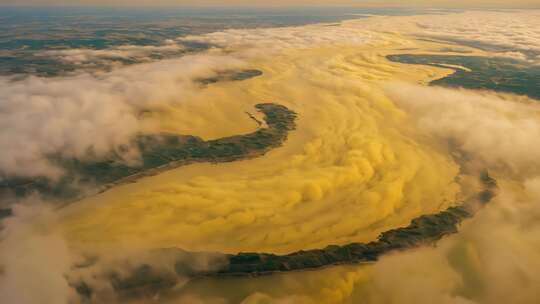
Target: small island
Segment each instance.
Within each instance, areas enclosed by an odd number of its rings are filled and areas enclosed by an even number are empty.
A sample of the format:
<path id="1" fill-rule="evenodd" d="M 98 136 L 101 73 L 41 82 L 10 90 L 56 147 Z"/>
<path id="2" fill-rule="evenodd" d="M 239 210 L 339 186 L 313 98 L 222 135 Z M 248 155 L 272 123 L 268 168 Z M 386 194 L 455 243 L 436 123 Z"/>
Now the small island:
<path id="1" fill-rule="evenodd" d="M 262 71 L 254 69 L 246 69 L 248 70 L 230 71 L 219 72 L 216 76 L 207 78 L 198 79 L 197 82 L 203 85 L 208 85 L 220 82 L 237 81 L 242 81 L 261 76 L 264 75 Z"/>

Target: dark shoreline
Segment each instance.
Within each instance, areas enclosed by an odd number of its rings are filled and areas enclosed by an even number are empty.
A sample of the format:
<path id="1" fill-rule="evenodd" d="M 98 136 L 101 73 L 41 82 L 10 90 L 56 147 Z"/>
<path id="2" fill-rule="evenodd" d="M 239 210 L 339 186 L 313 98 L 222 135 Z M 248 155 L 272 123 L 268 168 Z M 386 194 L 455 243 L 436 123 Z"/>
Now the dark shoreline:
<path id="1" fill-rule="evenodd" d="M 332 245 L 322 249 L 295 252 L 287 255 L 279 255 L 264 253 L 241 253 L 234 255 L 227 255 L 228 263 L 226 267 L 215 272 L 204 275 L 259 275 L 268 273 L 301 270 L 312 268 L 318 268 L 330 265 L 350 264 L 376 261 L 379 257 L 392 251 L 398 251 L 421 246 L 427 244 L 433 244 L 445 236 L 457 233 L 459 224 L 464 220 L 473 217 L 479 206 L 489 203 L 496 194 L 497 183 L 487 172 L 482 174 L 481 181 L 485 189 L 468 201 L 458 206 L 452 207 L 435 214 L 423 215 L 412 220 L 408 226 L 391 230 L 381 233 L 377 240 L 366 244 L 362 243 L 354 243 L 342 246 Z"/>
<path id="2" fill-rule="evenodd" d="M 460 224 L 465 220 L 473 217 L 480 208 L 490 202 L 496 194 L 498 189 L 497 182 L 485 171 L 479 178 L 484 189 L 458 206 L 452 207 L 438 213 L 420 216 L 412 220 L 408 226 L 391 230 L 381 233 L 377 240 L 367 243 L 354 243 L 341 246 L 331 245 L 323 249 L 318 249 L 294 252 L 286 255 L 279 255 L 268 253 L 240 253 L 236 254 L 202 253 L 187 252 L 176 248 L 164 249 L 159 253 L 172 258 L 171 272 L 161 272 L 148 264 L 143 264 L 135 268 L 133 272 L 126 277 L 112 270 L 103 278 L 109 280 L 115 291 L 121 297 L 130 297 L 151 296 L 173 288 L 182 278 L 235 277 L 253 277 L 281 273 L 314 270 L 337 265 L 350 265 L 375 262 L 382 256 L 389 253 L 435 244 L 444 237 L 457 233 Z M 82 280 L 71 284 L 83 298 L 90 299 L 94 293 L 92 287 Z M 201 259 L 207 262 L 203 268 L 198 264 Z"/>
<path id="3" fill-rule="evenodd" d="M 58 182 L 54 182 L 44 177 L 32 179 L 7 179 L 0 182 L 0 195 L 22 197 L 37 193 L 45 198 L 70 203 L 90 194 L 79 191 L 86 186 L 96 190 L 89 195 L 103 192 L 119 184 L 133 182 L 145 176 L 154 175 L 163 171 L 194 163 L 203 162 L 217 163 L 230 162 L 262 156 L 272 149 L 279 147 L 287 140 L 289 132 L 296 129 L 296 113 L 284 106 L 273 103 L 261 103 L 254 107 L 264 115 L 265 125 L 250 133 L 206 141 L 196 136 L 167 134 L 141 135 L 134 139 L 132 146 L 140 152 L 141 164 L 131 165 L 122 160 L 120 155 L 114 153 L 103 159 L 82 161 L 77 159 L 66 159 L 56 155 L 50 156 L 50 161 L 65 171 L 65 175 Z"/>

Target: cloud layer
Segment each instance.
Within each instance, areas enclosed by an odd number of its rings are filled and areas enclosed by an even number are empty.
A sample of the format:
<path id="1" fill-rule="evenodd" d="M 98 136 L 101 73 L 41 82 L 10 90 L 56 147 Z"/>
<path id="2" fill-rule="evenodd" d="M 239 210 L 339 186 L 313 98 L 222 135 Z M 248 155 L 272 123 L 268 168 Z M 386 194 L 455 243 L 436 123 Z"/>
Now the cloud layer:
<path id="1" fill-rule="evenodd" d="M 26 203 L 34 206 L 20 205 L 14 208 L 14 217 L 4 220 L 0 232 L 0 295 L 3 300 L 8 303 L 66 303 L 77 300 L 76 292 L 68 284 L 64 276 L 72 266 L 73 260 L 68 246 L 62 236 L 50 230 L 50 226 L 55 220 L 54 214 L 49 208 L 35 201 Z"/>
<path id="2" fill-rule="evenodd" d="M 132 6 L 136 5 L 149 6 L 157 6 L 162 5 L 166 6 L 177 5 L 218 6 L 236 6 L 240 5 L 253 6 L 311 6 L 315 5 L 320 6 L 352 6 L 373 7 L 440 7 L 445 8 L 449 7 L 470 8 L 496 8 L 505 7 L 509 8 L 530 7 L 538 7 L 538 3 L 533 0 L 519 0 L 511 3 L 501 0 L 488 0 L 458 1 L 440 0 L 434 1 L 418 0 L 408 1 L 406 4 L 400 1 L 394 0 L 366 0 L 359 3 L 357 1 L 343 0 L 329 2 L 328 0 L 296 0 L 292 1 L 276 0 L 272 0 L 268 1 L 263 4 L 245 0 L 206 0 L 202 1 L 184 0 L 154 0 L 156 1 L 142 0 L 131 1 L 123 0 L 108 1 L 100 0 L 79 0 L 75 2 L 67 2 L 63 0 L 24 0 L 23 2 L 11 0 L 1 0 L 0 4 L 19 5 L 94 5 L 121 6 Z"/>
<path id="3" fill-rule="evenodd" d="M 235 58 L 222 55 L 195 55 L 176 59 L 161 61 L 153 64 L 132 66 L 102 75 L 83 74 L 65 78 L 45 78 L 31 77 L 18 81 L 7 78 L 0 79 L 0 94 L 4 97 L 0 106 L 0 127 L 3 131 L 0 135 L 0 143 L 3 148 L 0 154 L 0 173 L 5 176 L 57 176 L 61 174 L 50 162 L 48 157 L 57 153 L 65 157 L 100 157 L 111 151 L 119 151 L 119 146 L 129 146 L 130 138 L 144 130 L 145 122 L 140 119 L 140 111 L 161 109 L 164 105 L 180 103 L 197 89 L 194 80 L 206 77 L 214 77 L 220 71 L 242 67 L 246 64 Z"/>
<path id="4" fill-rule="evenodd" d="M 515 13 L 509 12 L 467 12 L 455 15 L 443 15 L 436 18 L 422 17 L 417 18 L 417 26 L 421 29 L 415 33 L 424 37 L 453 41 L 463 44 L 488 50 L 493 52 L 500 56 L 529 61 L 536 64 L 540 64 L 540 11 L 536 10 Z"/>
<path id="5" fill-rule="evenodd" d="M 55 212 L 57 219 L 49 220 L 48 212 L 38 208 L 38 215 L 24 216 L 33 209 L 15 209 L 16 217 L 6 222 L 0 245 L 0 297 L 22 302 L 68 303 L 74 294 L 64 277 L 75 274 L 69 266 L 81 253 L 124 255 L 160 248 L 179 247 L 186 249 L 227 252 L 250 251 L 284 252 L 373 239 L 379 232 L 406 224 L 417 215 L 435 212 L 456 203 L 474 183 L 478 169 L 488 168 L 503 188 L 497 200 L 464 226 L 463 233 L 443 241 L 439 246 L 390 256 L 371 266 L 352 266 L 259 278 L 213 279 L 184 282 L 158 300 L 167 303 L 374 303 L 529 303 L 538 297 L 539 268 L 538 217 L 540 153 L 534 144 L 540 134 L 539 106 L 529 99 L 492 93 L 426 87 L 414 84 L 444 75 L 447 70 L 430 67 L 400 65 L 386 61 L 385 55 L 407 48 L 440 49 L 443 45 L 417 41 L 406 35 L 418 31 L 417 21 L 436 23 L 438 17 L 386 17 L 348 22 L 338 27 L 320 26 L 257 30 L 233 30 L 184 39 L 214 44 L 216 48 L 202 54 L 115 69 L 111 72 L 94 75 L 84 74 L 61 78 L 1 79 L 0 130 L 0 169 L 3 174 L 28 176 L 61 174 L 46 159 L 47 154 L 58 153 L 70 157 L 97 157 L 128 143 L 130 138 L 140 132 L 166 130 L 210 138 L 247 131 L 254 123 L 242 113 L 261 101 L 281 103 L 299 113 L 298 127 L 285 146 L 261 158 L 219 165 L 201 164 L 185 167 L 118 187 Z M 242 82 L 220 83 L 204 88 L 194 83 L 197 78 L 215 76 L 218 71 L 248 67 L 260 68 L 265 75 Z M 456 146 L 469 160 L 467 164 L 455 162 Z M 25 293 L 26 287 L 42 292 L 43 296 Z M 389 32 L 381 33 L 380 22 L 387 23 Z M 140 261 L 148 262 L 143 255 L 134 254 Z M 29 281 L 27 268 L 35 269 Z M 456 21 L 468 15 L 453 15 Z M 486 25 L 494 18 L 487 13 Z M 497 26 L 485 30 L 497 32 Z"/>
<path id="6" fill-rule="evenodd" d="M 473 93 L 462 90 L 452 90 L 440 88 L 421 88 L 414 86 L 401 84 L 389 86 L 388 91 L 392 99 L 399 105 L 412 114 L 419 128 L 427 133 L 450 140 L 457 143 L 459 149 L 474 156 L 475 159 L 484 161 L 484 166 L 491 168 L 506 169 L 506 172 L 522 176 L 540 172 L 538 160 L 540 156 L 540 147 L 531 144 L 531 140 L 540 137 L 540 107 L 537 102 L 512 96 L 502 96 L 491 93 Z M 500 137 L 493 136 L 493 134 L 505 134 Z"/>
<path id="7" fill-rule="evenodd" d="M 169 56 L 180 53 L 181 51 L 185 50 L 184 46 L 177 44 L 173 40 L 168 40 L 162 45 L 148 45 L 144 46 L 136 45 L 122 45 L 106 49 L 74 49 L 52 50 L 44 51 L 37 54 L 38 56 L 47 57 L 51 57 L 61 61 L 78 65 L 98 65 L 111 64 L 120 61 L 132 61 L 139 62 L 150 61 L 152 56 Z"/>

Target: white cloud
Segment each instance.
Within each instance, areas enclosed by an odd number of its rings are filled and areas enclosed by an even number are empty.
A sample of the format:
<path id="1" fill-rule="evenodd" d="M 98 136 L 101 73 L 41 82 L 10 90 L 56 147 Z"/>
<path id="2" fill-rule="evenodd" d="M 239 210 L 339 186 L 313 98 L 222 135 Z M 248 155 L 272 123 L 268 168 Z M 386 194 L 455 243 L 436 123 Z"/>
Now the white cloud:
<path id="1" fill-rule="evenodd" d="M 185 49 L 185 47 L 172 41 L 168 41 L 164 44 L 155 46 L 151 45 L 146 46 L 136 45 L 122 45 L 105 49 L 71 49 L 55 50 L 41 51 L 37 56 L 52 57 L 65 62 L 77 64 L 87 64 L 106 63 L 111 61 L 132 59 L 139 61 L 146 61 L 150 60 L 149 56 L 154 55 L 175 54 Z"/>
<path id="2" fill-rule="evenodd" d="M 63 78 L 46 78 L 30 77 L 24 80 L 14 81 L 8 78 L 0 78 L 0 94 L 2 98 L 0 105 L 0 144 L 3 148 L 0 152 L 0 173 L 5 175 L 36 176 L 40 175 L 57 176 L 60 172 L 49 163 L 47 155 L 58 153 L 67 157 L 85 157 L 90 149 L 98 157 L 116 149 L 121 145 L 128 145 L 131 138 L 142 130 L 139 115 L 141 109 L 155 108 L 165 104 L 181 103 L 185 97 L 196 90 L 193 80 L 204 77 L 215 76 L 217 71 L 239 68 L 246 64 L 230 56 L 201 54 L 173 60 L 165 60 L 149 64 L 135 65 L 97 76 L 86 74 Z"/>
<path id="3" fill-rule="evenodd" d="M 361 292 L 354 289 L 371 279 L 358 274 L 338 274 L 333 277 L 323 275 L 327 272 L 306 273 L 304 282 L 311 282 L 310 295 L 303 284 L 284 284 L 291 296 L 272 297 L 258 292 L 246 299 L 244 303 L 273 302 L 281 303 L 320 300 L 317 296 L 326 294 L 328 303 L 339 303 L 353 298 L 376 303 L 418 303 L 427 299 L 428 303 L 464 303 L 531 302 L 537 293 L 539 266 L 538 237 L 540 233 L 538 216 L 540 149 L 535 143 L 540 136 L 540 108 L 529 100 L 495 94 L 394 84 L 388 88 L 388 94 L 427 135 L 440 139 L 453 138 L 459 146 L 488 168 L 511 173 L 503 176 L 519 190 L 505 187 L 497 204 L 483 211 L 464 229 L 464 233 L 444 241 L 439 248 L 429 248 L 385 258 L 373 269 L 370 286 Z M 356 82 L 344 85 L 335 80 L 339 73 L 315 82 L 319 89 L 331 89 L 331 93 L 314 90 L 308 94 L 293 87 L 284 93 L 296 97 L 309 97 L 305 107 L 314 108 L 317 101 L 331 100 L 318 112 L 325 113 L 312 130 L 324 130 L 324 137 L 305 146 L 306 152 L 270 172 L 279 172 L 262 182 L 246 174 L 235 187 L 232 175 L 202 179 L 184 187 L 176 181 L 159 186 L 167 192 L 186 195 L 187 199 L 159 200 L 159 204 L 147 205 L 149 197 L 141 196 L 140 206 L 146 206 L 134 218 L 143 219 L 150 214 L 149 234 L 170 218 L 159 237 L 166 237 L 174 224 L 183 224 L 171 210 L 179 210 L 184 216 L 188 208 L 175 205 L 192 202 L 198 197 L 204 198 L 191 207 L 198 212 L 211 211 L 218 224 L 205 226 L 212 235 L 223 232 L 227 215 L 239 215 L 230 223 L 249 227 L 244 236 L 234 231 L 225 240 L 240 236 L 244 243 L 265 235 L 269 226 L 276 236 L 266 242 L 292 242 L 299 246 L 310 237 L 335 240 L 341 235 L 350 235 L 358 230 L 359 217 L 364 225 L 377 224 L 378 209 L 385 203 L 373 191 L 373 208 L 355 203 L 365 192 L 363 176 L 371 167 L 367 159 L 373 158 L 378 167 L 370 173 L 392 179 L 387 183 L 398 184 L 382 219 L 395 212 L 393 201 L 402 202 L 407 194 L 400 180 L 406 174 L 403 183 L 419 201 L 425 202 L 423 186 L 441 176 L 441 170 L 431 170 L 421 179 L 417 179 L 419 170 L 405 170 L 407 166 L 431 166 L 435 159 L 424 156 L 417 158 L 423 148 L 416 144 L 401 144 L 402 134 L 392 125 L 386 99 L 376 100 L 380 93 L 364 94 L 374 88 Z M 57 152 L 66 156 L 83 157 L 91 147 L 99 156 L 129 142 L 132 136 L 143 130 L 138 114 L 139 110 L 183 101 L 189 94 L 198 92 L 191 82 L 197 78 L 215 75 L 216 71 L 244 67 L 246 63 L 240 59 L 246 54 L 210 55 L 214 52 L 123 68 L 96 76 L 84 74 L 67 78 L 30 78 L 18 81 L 0 79 L 0 130 L 0 171 L 7 174 L 24 175 L 54 174 L 55 170 L 43 156 Z M 0 256 L 5 263 L 0 281 L 0 294 L 14 302 L 28 303 L 43 296 L 54 303 L 61 303 L 72 295 L 63 278 L 69 259 L 64 242 L 53 236 L 13 229 L 19 216 L 8 223 L 9 233 L 0 244 Z M 253 30 L 233 30 L 184 39 L 212 43 L 224 48 L 260 54 L 292 48 L 317 47 L 332 45 L 370 43 L 374 37 L 356 24 L 343 27 L 312 26 L 301 28 Z M 453 32 L 461 17 L 418 17 L 431 32 Z M 495 18 L 490 18 L 482 31 L 490 31 L 488 43 L 516 43 L 516 48 L 524 51 L 527 43 L 516 39 L 496 40 L 506 36 Z M 284 221 L 287 209 L 274 203 L 286 202 L 281 195 L 288 195 L 293 204 L 306 203 L 313 213 L 303 212 L 298 219 Z M 396 147 L 395 155 L 411 154 L 401 160 L 378 142 L 368 143 L 383 130 L 400 136 L 383 138 Z M 347 210 L 333 214 L 337 201 L 317 209 L 323 195 L 332 195 L 334 189 L 339 190 L 339 207 Z M 259 202 L 262 217 L 281 212 L 268 222 L 258 221 L 248 213 L 252 201 Z M 465 29 L 455 29 L 455 35 L 476 41 L 482 38 L 465 21 Z M 113 55 L 102 53 L 78 54 L 73 50 L 74 60 L 93 60 Z M 304 225 L 330 218 L 309 229 L 279 230 L 291 224 Z M 181 236 L 195 237 L 203 225 L 194 217 L 194 228 Z M 386 193 L 391 187 L 370 177 L 369 181 Z M 36 281 L 28 281 L 26 266 L 36 270 Z M 22 293 L 28 286 L 44 294 L 36 295 Z M 152 217 L 152 208 L 161 210 L 167 217 Z M 445 20 L 438 29 L 428 18 Z M 37 262 L 50 259 L 53 270 Z M 131 238 L 136 230 L 123 225 Z M 187 197 L 190 188 L 196 189 L 197 196 Z M 121 208 L 118 214 L 125 215 L 134 210 Z M 386 164 L 391 165 L 390 174 L 384 174 Z M 471 295 L 472 290 L 477 282 L 481 288 Z M 241 202 L 238 209 L 232 207 L 231 202 Z M 347 168 L 353 168 L 352 177 L 347 176 Z M 322 84 L 323 80 L 332 80 L 338 83 Z M 294 297 L 294 288 L 304 291 Z M 533 34 L 529 51 L 535 47 Z M 194 295 L 186 301 L 200 301 Z M 108 234 L 109 226 L 99 225 Z M 286 191 L 300 189 L 291 196 Z M 20 257 L 29 264 L 17 263 Z M 318 174 L 318 180 L 306 178 Z M 111 224 L 109 216 L 103 223 Z M 218 206 L 217 200 L 228 205 Z M 97 212 L 88 217 L 98 218 Z M 516 30 L 527 32 L 522 26 Z M 56 257 L 67 257 L 63 262 Z"/>
<path id="4" fill-rule="evenodd" d="M 527 58 L 538 63 L 537 57 L 540 53 L 540 10 L 531 10 L 529 11 L 512 11 L 500 12 L 470 11 L 459 14 L 452 14 L 436 16 L 419 16 L 413 17 L 418 27 L 413 33 L 422 36 L 445 40 L 451 40 L 471 44 L 506 56 L 510 55 L 515 59 Z"/>
<path id="5" fill-rule="evenodd" d="M 236 69 L 246 65 L 244 61 L 247 55 L 268 55 L 273 50 L 319 46 L 338 43 L 359 44 L 368 42 L 371 36 L 354 27 L 330 27 L 322 25 L 271 29 L 231 30 L 199 36 L 192 36 L 178 40 L 207 42 L 225 48 L 241 49 L 237 53 L 215 49 L 195 55 L 120 68 L 108 73 L 93 75 L 84 73 L 68 77 L 45 78 L 33 77 L 16 81 L 9 78 L 0 78 L 0 94 L 3 99 L 0 105 L 0 129 L 4 130 L 0 135 L 0 174 L 27 176 L 57 176 L 61 173 L 49 163 L 46 156 L 56 152 L 68 157 L 84 157 L 90 149 L 98 156 L 128 144 L 133 135 L 141 131 L 141 123 L 138 114 L 140 110 L 165 104 L 181 102 L 185 96 L 196 92 L 199 88 L 193 85 L 193 80 L 216 75 L 218 71 Z M 164 52 L 180 50 L 182 45 L 169 40 L 164 46 L 123 46 L 102 50 L 83 50 L 79 49 L 48 51 L 42 55 L 55 56 L 70 63 L 93 63 L 108 59 L 147 56 L 154 52 Z"/>
<path id="6" fill-rule="evenodd" d="M 3 303 L 34 304 L 66 304 L 77 299 L 75 292 L 69 285 L 64 276 L 70 269 L 74 260 L 67 245 L 60 235 L 49 231 L 51 225 L 54 221 L 53 212 L 44 206 L 33 202 L 31 207 L 27 205 L 20 205 L 14 206 L 14 216 L 3 221 L 4 229 L 0 231 L 0 287 L 0 297 Z"/>
<path id="7" fill-rule="evenodd" d="M 500 192 L 494 201 L 479 211 L 474 218 L 464 223 L 459 233 L 443 240 L 434 247 L 428 247 L 383 257 L 370 271 L 371 277 L 364 286 L 356 286 L 363 291 L 359 296 L 368 303 L 534 303 L 538 297 L 538 287 L 540 283 L 540 249 L 538 239 L 540 232 L 539 202 L 540 196 L 540 150 L 535 143 L 540 135 L 540 106 L 530 100 L 491 93 L 400 84 L 392 84 L 387 87 L 388 94 L 398 106 L 402 107 L 425 133 L 442 140 L 453 139 L 472 160 L 482 163 L 481 168 L 487 168 L 498 179 Z"/>
<path id="8" fill-rule="evenodd" d="M 540 234 L 539 207 L 538 197 L 533 199 L 531 191 L 538 193 L 540 188 L 536 181 L 534 189 L 530 187 L 523 193 L 519 194 L 510 188 L 503 187 L 502 192 L 496 200 L 478 213 L 471 221 L 465 223 L 459 234 L 443 240 L 435 247 L 429 247 L 384 257 L 372 269 L 372 278 L 364 288 L 365 292 L 362 296 L 366 303 L 473 303 L 481 304 L 514 303 L 535 303 L 538 298 L 538 287 L 540 283 L 540 243 L 538 242 Z"/>
<path id="9" fill-rule="evenodd" d="M 312 25 L 297 27 L 270 28 L 250 29 L 234 29 L 211 33 L 203 35 L 189 36 L 177 39 L 180 41 L 191 41 L 207 43 L 230 49 L 256 49 L 262 52 L 276 51 L 285 49 L 298 48 L 321 47 L 336 45 L 367 44 L 374 41 L 379 36 L 364 30 L 359 25 L 352 23 L 345 26 L 336 26 Z"/>
<path id="10" fill-rule="evenodd" d="M 452 139 L 456 141 L 461 149 L 468 153 L 474 154 L 475 158 L 481 160 L 490 168 L 496 168 L 505 167 L 514 173 L 522 175 L 528 172 L 540 172 L 540 145 L 534 144 L 540 136 L 540 105 L 530 100 L 517 101 L 493 93 L 431 87 L 426 87 L 402 84 L 389 85 L 387 90 L 392 99 L 412 116 L 420 130 L 443 139 Z"/>

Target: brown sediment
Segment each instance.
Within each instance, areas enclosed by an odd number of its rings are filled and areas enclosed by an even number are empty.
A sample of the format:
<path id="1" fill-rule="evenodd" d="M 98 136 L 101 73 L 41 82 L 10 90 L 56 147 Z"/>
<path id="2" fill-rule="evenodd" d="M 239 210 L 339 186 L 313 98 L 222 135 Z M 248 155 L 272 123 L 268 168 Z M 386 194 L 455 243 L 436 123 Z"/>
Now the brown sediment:
<path id="1" fill-rule="evenodd" d="M 427 245 L 432 245 L 446 236 L 457 233 L 460 223 L 471 217 L 484 205 L 489 203 L 497 193 L 497 182 L 485 171 L 480 177 L 480 181 L 483 187 L 481 191 L 458 206 L 452 207 L 438 213 L 420 216 L 412 220 L 408 226 L 387 231 L 380 234 L 377 240 L 367 243 L 353 243 L 345 245 L 330 245 L 323 249 L 303 250 L 284 255 L 279 255 L 268 253 L 241 253 L 228 255 L 216 253 L 194 253 L 175 248 L 163 249 L 163 253 L 175 255 L 176 259 L 172 266 L 173 272 L 163 273 L 146 264 L 139 266 L 128 277 L 122 277 L 111 271 L 108 277 L 115 290 L 119 295 L 129 297 L 155 294 L 173 287 L 182 279 L 191 278 L 234 276 L 259 276 L 287 272 L 309 271 L 339 265 L 372 263 L 377 261 L 379 257 L 394 251 L 401 251 Z M 92 294 L 92 288 L 86 282 L 82 281 L 73 284 L 81 296 L 89 298 Z M 210 262 L 204 270 L 198 269 L 197 263 L 198 257 Z"/>

